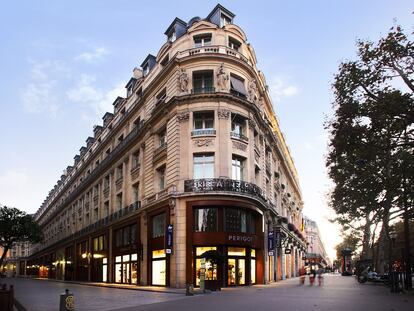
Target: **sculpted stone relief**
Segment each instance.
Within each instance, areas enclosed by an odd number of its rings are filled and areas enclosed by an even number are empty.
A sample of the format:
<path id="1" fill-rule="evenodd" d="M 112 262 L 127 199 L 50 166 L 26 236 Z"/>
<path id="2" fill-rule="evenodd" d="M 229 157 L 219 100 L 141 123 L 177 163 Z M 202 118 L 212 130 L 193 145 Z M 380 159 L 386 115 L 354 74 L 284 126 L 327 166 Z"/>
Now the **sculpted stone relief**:
<path id="1" fill-rule="evenodd" d="M 249 101 L 256 103 L 258 98 L 256 94 L 257 94 L 257 89 L 256 80 L 254 79 L 249 82 L 248 87 Z"/>
<path id="2" fill-rule="evenodd" d="M 233 141 L 232 144 L 233 144 L 233 148 L 243 151 L 246 151 L 247 149 L 247 145 L 243 143 L 237 141 Z"/>
<path id="3" fill-rule="evenodd" d="M 189 81 L 188 75 L 184 69 L 180 68 L 178 71 L 178 82 L 180 90 L 183 93 L 187 93 L 188 89 L 188 85 Z"/>
<path id="4" fill-rule="evenodd" d="M 190 113 L 188 112 L 183 112 L 178 114 L 177 113 L 177 118 L 179 122 L 185 122 L 189 120 L 189 117 Z"/>
<path id="5" fill-rule="evenodd" d="M 224 64 L 222 63 L 218 69 L 217 74 L 217 81 L 218 91 L 228 91 L 229 87 L 228 86 L 229 76 L 226 72 L 224 68 Z"/>
<path id="6" fill-rule="evenodd" d="M 225 109 L 218 109 L 217 114 L 218 112 L 218 118 L 221 119 L 228 119 L 230 115 L 230 111 Z"/>
<path id="7" fill-rule="evenodd" d="M 203 146 L 207 147 L 211 145 L 213 145 L 213 140 L 211 139 L 196 139 L 194 142 L 195 146 L 198 147 L 203 147 Z"/>

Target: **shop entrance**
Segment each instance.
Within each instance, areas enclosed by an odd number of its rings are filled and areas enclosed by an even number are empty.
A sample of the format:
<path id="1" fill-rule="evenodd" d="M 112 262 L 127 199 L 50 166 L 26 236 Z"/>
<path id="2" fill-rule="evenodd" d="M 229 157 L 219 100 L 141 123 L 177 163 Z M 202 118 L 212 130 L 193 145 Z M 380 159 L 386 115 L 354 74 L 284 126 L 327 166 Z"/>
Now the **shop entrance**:
<path id="1" fill-rule="evenodd" d="M 228 258 L 227 267 L 228 265 L 228 285 L 230 286 L 245 285 L 246 281 L 246 263 L 245 259 L 239 258 Z"/>

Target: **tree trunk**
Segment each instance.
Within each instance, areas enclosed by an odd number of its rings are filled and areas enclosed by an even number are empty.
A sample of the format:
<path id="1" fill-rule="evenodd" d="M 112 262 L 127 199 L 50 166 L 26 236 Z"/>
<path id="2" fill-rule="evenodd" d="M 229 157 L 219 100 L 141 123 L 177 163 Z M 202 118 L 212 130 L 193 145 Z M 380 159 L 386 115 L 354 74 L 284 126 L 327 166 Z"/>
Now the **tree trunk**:
<path id="1" fill-rule="evenodd" d="M 367 216 L 366 214 L 366 221 L 364 227 L 363 239 L 362 246 L 362 251 L 361 258 L 362 260 L 366 260 L 372 258 L 370 252 L 371 229 L 372 222 L 368 214 Z"/>
<path id="2" fill-rule="evenodd" d="M 5 258 L 8 251 L 9 251 L 10 247 L 6 246 L 3 247 L 3 252 L 1 257 L 0 260 L 0 268 L 3 265 L 4 259 Z"/>

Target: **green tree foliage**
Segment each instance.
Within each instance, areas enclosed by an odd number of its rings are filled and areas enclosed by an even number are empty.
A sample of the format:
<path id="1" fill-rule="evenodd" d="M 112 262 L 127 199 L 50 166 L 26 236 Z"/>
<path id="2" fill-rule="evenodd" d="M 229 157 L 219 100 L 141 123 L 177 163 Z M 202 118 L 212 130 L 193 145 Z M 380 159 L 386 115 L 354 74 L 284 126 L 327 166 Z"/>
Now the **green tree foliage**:
<path id="1" fill-rule="evenodd" d="M 335 248 L 337 259 L 339 259 L 342 257 L 341 252 L 342 250 L 347 249 L 351 250 L 351 251 L 354 255 L 355 253 L 360 246 L 361 244 L 361 239 L 360 234 L 359 236 L 357 232 L 351 232 L 353 233 L 343 235 L 343 241 L 337 245 L 336 244 Z"/>
<path id="2" fill-rule="evenodd" d="M 338 215 L 337 221 L 347 226 L 356 221 L 370 225 L 374 222 L 381 222 L 387 237 L 389 220 L 401 216 L 403 203 L 413 206 L 414 158 L 414 45 L 399 27 L 393 27 L 385 38 L 380 39 L 378 43 L 358 41 L 358 60 L 343 62 L 340 66 L 333 85 L 335 100 L 333 106 L 335 114 L 326 126 L 330 133 L 329 153 L 326 162 L 330 178 L 334 181 L 334 187 L 330 196 L 330 205 Z"/>
<path id="3" fill-rule="evenodd" d="M 40 242 L 43 238 L 41 229 L 39 225 L 35 222 L 31 216 L 15 208 L 11 208 L 6 206 L 0 206 L 0 245 L 3 249 L 3 253 L 0 259 L 0 266 L 1 266 L 8 250 L 12 248 L 14 242 L 23 242 L 28 241 L 34 243 Z"/>

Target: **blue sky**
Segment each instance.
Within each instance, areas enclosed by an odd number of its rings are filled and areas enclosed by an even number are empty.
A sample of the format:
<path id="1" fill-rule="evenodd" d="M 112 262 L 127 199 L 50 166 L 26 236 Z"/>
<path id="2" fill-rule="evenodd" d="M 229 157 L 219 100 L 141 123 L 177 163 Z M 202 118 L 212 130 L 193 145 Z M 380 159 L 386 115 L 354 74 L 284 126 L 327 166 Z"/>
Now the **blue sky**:
<path id="1" fill-rule="evenodd" d="M 124 95 L 123 89 L 135 66 L 139 66 L 148 53 L 156 54 L 166 39 L 163 33 L 176 16 L 186 21 L 195 16 L 205 17 L 218 2 L 214 1 L 71 1 L 3 1 L 0 17 L 0 102 L 2 114 L 0 125 L 0 203 L 16 207 L 30 213 L 35 212 L 66 166 L 73 163 L 73 157 L 91 134 L 93 125 L 101 124 L 104 111 L 112 111 L 112 103 L 117 95 Z M 325 198 L 330 186 L 324 165 L 327 135 L 323 128 L 325 117 L 331 113 L 332 92 L 330 84 L 341 60 L 355 58 L 355 42 L 357 38 L 376 40 L 385 34 L 395 21 L 411 32 L 414 24 L 413 1 L 257 1 L 221 1 L 221 4 L 236 14 L 235 22 L 245 30 L 249 41 L 255 49 L 259 67 L 265 74 L 277 115 L 298 169 L 305 205 L 304 213 L 318 222 L 328 251 L 333 257 L 333 247 L 339 240 L 339 229 L 326 220 L 331 217 Z"/>

